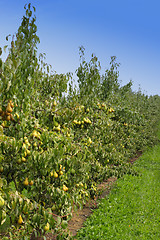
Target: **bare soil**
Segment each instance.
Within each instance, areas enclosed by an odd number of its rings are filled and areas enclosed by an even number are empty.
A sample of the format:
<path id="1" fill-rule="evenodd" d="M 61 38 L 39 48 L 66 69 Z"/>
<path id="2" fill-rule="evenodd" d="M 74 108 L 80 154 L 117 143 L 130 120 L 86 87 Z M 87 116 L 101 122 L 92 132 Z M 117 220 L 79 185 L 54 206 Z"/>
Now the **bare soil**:
<path id="1" fill-rule="evenodd" d="M 106 181 L 98 185 L 98 190 L 102 191 L 102 194 L 98 197 L 97 197 L 93 200 L 91 200 L 85 204 L 82 210 L 78 210 L 78 211 L 73 213 L 73 217 L 72 218 L 69 222 L 68 224 L 68 228 L 72 235 L 72 236 L 76 236 L 78 230 L 83 227 L 83 223 L 86 221 L 87 217 L 89 217 L 92 213 L 93 209 L 95 209 L 98 207 L 97 204 L 97 200 L 101 198 L 103 198 L 109 193 L 111 188 L 113 185 L 113 183 L 118 179 L 114 177 L 111 177 Z"/>

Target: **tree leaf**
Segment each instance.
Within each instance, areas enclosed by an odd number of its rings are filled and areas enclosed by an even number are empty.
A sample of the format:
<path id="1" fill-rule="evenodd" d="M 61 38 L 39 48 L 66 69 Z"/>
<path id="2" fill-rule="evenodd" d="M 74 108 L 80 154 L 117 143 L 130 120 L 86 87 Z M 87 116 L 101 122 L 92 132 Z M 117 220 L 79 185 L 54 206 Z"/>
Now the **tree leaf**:
<path id="1" fill-rule="evenodd" d="M 61 221 L 61 217 L 58 216 L 57 219 L 57 225 L 60 225 Z"/>

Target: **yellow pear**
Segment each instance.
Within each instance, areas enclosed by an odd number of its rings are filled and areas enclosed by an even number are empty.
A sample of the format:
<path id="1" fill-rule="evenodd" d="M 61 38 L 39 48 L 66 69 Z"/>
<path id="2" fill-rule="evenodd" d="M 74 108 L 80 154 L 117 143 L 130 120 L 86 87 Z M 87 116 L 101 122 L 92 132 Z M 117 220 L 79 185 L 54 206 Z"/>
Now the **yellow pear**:
<path id="1" fill-rule="evenodd" d="M 37 143 L 35 141 L 33 145 L 35 148 L 37 145 Z"/>
<path id="2" fill-rule="evenodd" d="M 60 132 L 61 128 L 60 130 L 60 125 L 57 125 L 59 126 L 55 129 Z"/>
<path id="3" fill-rule="evenodd" d="M 17 118 L 18 120 L 19 118 L 20 117 L 18 113 L 15 113 L 15 114 Z"/>
<path id="4" fill-rule="evenodd" d="M 22 162 L 26 162 L 26 158 L 22 157 Z"/>
<path id="5" fill-rule="evenodd" d="M 8 103 L 6 110 L 7 112 L 11 113 L 13 110 L 10 103 Z"/>
<path id="6" fill-rule="evenodd" d="M 28 187 L 29 183 L 27 176 L 23 183 L 26 187 L 27 185 Z"/>
<path id="7" fill-rule="evenodd" d="M 27 155 L 30 155 L 31 154 L 30 150 L 27 149 L 26 151 Z"/>
<path id="8" fill-rule="evenodd" d="M 50 223 L 49 225 L 48 221 L 44 228 L 44 231 L 48 231 L 50 227 Z"/>
<path id="9" fill-rule="evenodd" d="M 67 185 L 63 185 L 63 189 L 64 191 L 68 191 L 68 187 L 65 186 Z"/>
<path id="10" fill-rule="evenodd" d="M 60 175 L 63 175 L 63 171 L 61 169 L 59 172 Z"/>
<path id="11" fill-rule="evenodd" d="M 9 121 L 11 120 L 11 116 L 9 114 L 7 117 L 6 115 L 6 120 Z"/>
<path id="12" fill-rule="evenodd" d="M 57 172 L 54 172 L 54 177 L 57 178 L 58 178 L 58 176 Z"/>
<path id="13" fill-rule="evenodd" d="M 54 99 L 53 106 L 56 106 L 57 104 L 55 100 Z"/>
<path id="14" fill-rule="evenodd" d="M 37 137 L 38 135 L 36 130 L 34 130 L 32 134 L 32 136 Z"/>
<path id="15" fill-rule="evenodd" d="M 25 149 L 27 149 L 27 147 L 25 143 L 24 142 L 22 147 Z"/>
<path id="16" fill-rule="evenodd" d="M 12 100 L 10 100 L 10 105 L 13 109 L 14 106 L 14 102 L 13 104 Z"/>
<path id="17" fill-rule="evenodd" d="M 23 222 L 22 216 L 20 214 L 19 216 L 18 223 L 20 226 Z"/>
<path id="18" fill-rule="evenodd" d="M 4 206 L 4 202 L 5 203 L 3 198 L 0 196 L 0 208 Z"/>

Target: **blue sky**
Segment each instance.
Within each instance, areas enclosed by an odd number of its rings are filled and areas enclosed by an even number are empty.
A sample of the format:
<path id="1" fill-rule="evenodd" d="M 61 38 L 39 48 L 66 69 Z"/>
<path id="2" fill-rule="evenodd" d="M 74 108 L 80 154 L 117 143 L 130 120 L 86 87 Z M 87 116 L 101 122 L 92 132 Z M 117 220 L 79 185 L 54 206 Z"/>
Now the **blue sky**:
<path id="1" fill-rule="evenodd" d="M 151 1 L 147 0 L 44 0 L 0 0 L 0 46 L 3 47 L 6 43 L 5 39 L 6 35 L 15 33 L 20 25 L 22 18 L 25 12 L 24 5 L 29 2 L 36 7 L 36 12 L 38 31 L 38 35 L 41 41 L 38 47 L 38 51 L 46 54 L 46 61 L 53 66 L 53 69 L 58 73 L 76 72 L 75 71 L 79 65 L 79 46 L 83 45 L 85 47 L 86 58 L 89 62 L 92 52 L 96 55 L 101 63 L 103 73 L 109 66 L 110 56 L 116 56 L 121 65 L 119 69 L 120 73 L 120 79 L 123 85 L 132 80 L 133 84 L 132 90 L 137 91 L 140 87 L 145 94 L 151 95 L 160 94 L 160 4 L 160 0 L 154 0 Z"/>

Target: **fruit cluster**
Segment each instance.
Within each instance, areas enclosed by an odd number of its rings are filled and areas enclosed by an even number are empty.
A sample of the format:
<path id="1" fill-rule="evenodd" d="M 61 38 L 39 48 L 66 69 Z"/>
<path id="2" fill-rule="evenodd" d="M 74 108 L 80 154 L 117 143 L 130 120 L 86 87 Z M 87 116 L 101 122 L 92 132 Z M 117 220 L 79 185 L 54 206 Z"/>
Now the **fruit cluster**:
<path id="1" fill-rule="evenodd" d="M 13 100 L 9 100 L 7 106 L 5 110 L 2 110 L 2 108 L 0 108 L 0 116 L 1 116 L 3 121 L 6 121 L 4 120 L 9 121 L 14 121 L 14 119 L 12 113 L 14 105 L 15 104 L 11 101 Z"/>

